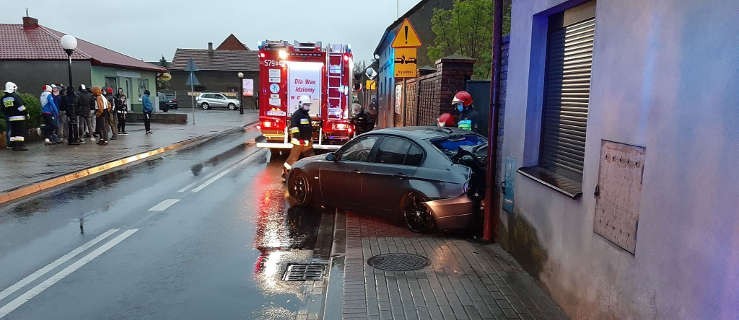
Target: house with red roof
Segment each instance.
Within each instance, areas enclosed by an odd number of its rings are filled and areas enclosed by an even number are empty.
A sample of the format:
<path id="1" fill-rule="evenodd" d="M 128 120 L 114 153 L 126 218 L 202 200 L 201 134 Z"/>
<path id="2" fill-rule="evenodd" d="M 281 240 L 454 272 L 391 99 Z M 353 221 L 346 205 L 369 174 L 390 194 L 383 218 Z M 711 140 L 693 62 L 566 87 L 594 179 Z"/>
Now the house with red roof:
<path id="1" fill-rule="evenodd" d="M 23 17 L 23 24 L 0 24 L 0 71 L 0 84 L 10 80 L 18 85 L 20 92 L 39 93 L 43 84 L 58 83 L 68 85 L 68 57 L 59 42 L 64 33 L 39 24 L 37 18 Z M 94 86 L 117 88 L 123 88 L 131 103 L 134 111 L 141 111 L 139 99 L 147 89 L 156 97 L 156 75 L 168 71 L 162 67 L 154 65 L 78 38 L 77 47 L 71 55 L 73 83 L 75 87 L 84 84 L 89 87 Z"/>
<path id="2" fill-rule="evenodd" d="M 168 69 L 172 77 L 169 84 L 170 88 L 175 91 L 181 106 L 191 106 L 192 100 L 187 96 L 191 88 L 188 81 L 189 73 L 186 69 L 187 63 L 191 58 L 198 70 L 195 74 L 197 81 L 193 87 L 196 92 L 218 92 L 231 97 L 238 98 L 241 80 L 236 76 L 239 72 L 243 73 L 245 78 L 254 80 L 254 87 L 258 88 L 259 72 L 257 51 L 251 50 L 231 33 L 218 47 L 214 48 L 213 43 L 209 41 L 207 49 L 186 49 L 178 48 L 175 53 L 171 64 Z M 256 97 L 244 97 L 244 108 L 256 108 Z"/>

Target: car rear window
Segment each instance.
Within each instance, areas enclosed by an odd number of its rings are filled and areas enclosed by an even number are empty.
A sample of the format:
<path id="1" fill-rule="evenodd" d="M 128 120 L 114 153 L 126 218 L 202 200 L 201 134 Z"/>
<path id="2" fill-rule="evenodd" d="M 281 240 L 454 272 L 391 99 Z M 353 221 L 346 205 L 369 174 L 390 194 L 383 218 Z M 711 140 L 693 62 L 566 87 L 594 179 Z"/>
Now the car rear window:
<path id="1" fill-rule="evenodd" d="M 440 139 L 432 140 L 431 143 L 448 156 L 452 156 L 457 153 L 460 147 L 468 146 L 473 147 L 479 146 L 487 144 L 487 140 L 483 137 L 479 135 L 473 134 L 468 134 L 466 135 L 454 135 Z"/>

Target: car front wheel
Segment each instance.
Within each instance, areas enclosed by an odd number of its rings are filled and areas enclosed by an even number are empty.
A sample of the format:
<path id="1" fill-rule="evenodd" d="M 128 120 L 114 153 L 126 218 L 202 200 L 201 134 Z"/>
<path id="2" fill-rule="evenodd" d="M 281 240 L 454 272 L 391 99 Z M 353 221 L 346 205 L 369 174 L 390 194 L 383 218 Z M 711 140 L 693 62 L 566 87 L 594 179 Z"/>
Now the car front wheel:
<path id="1" fill-rule="evenodd" d="M 235 104 L 231 103 L 229 104 L 228 105 L 228 109 L 231 110 L 235 110 L 237 109 Z"/>
<path id="2" fill-rule="evenodd" d="M 288 190 L 289 194 L 295 201 L 297 206 L 306 207 L 310 205 L 311 199 L 311 190 L 308 178 L 306 174 L 301 171 L 296 171 L 292 173 L 288 182 Z"/>
<path id="3" fill-rule="evenodd" d="M 423 203 L 429 200 L 424 196 L 416 192 L 409 192 L 404 198 L 402 202 L 402 208 L 401 208 L 404 220 L 410 231 L 418 233 L 425 233 L 433 231 L 435 228 L 435 221 L 428 208 Z"/>
<path id="4" fill-rule="evenodd" d="M 209 108 L 209 104 L 207 103 L 203 103 L 199 106 L 204 110 L 208 110 Z"/>

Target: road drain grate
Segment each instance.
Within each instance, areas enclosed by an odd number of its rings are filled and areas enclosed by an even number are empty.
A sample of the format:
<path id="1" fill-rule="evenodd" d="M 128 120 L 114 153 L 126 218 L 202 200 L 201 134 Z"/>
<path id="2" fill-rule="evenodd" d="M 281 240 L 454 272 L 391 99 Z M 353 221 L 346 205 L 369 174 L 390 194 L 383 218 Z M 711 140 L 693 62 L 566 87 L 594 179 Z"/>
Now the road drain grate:
<path id="1" fill-rule="evenodd" d="M 375 255 L 367 260 L 367 264 L 377 269 L 388 271 L 410 271 L 419 270 L 429 265 L 429 259 L 420 255 L 405 253 L 390 253 L 386 254 Z"/>
<path id="2" fill-rule="evenodd" d="M 282 280 L 287 281 L 312 281 L 321 280 L 326 265 L 320 264 L 292 264 L 288 265 L 287 269 L 284 274 Z"/>

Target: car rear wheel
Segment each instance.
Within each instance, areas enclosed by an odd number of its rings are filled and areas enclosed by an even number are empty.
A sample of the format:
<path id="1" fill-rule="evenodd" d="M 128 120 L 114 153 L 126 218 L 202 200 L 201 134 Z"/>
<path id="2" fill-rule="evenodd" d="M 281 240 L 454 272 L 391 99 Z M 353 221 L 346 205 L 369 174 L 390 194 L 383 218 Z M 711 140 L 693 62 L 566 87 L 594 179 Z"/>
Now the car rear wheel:
<path id="1" fill-rule="evenodd" d="M 237 109 L 235 104 L 231 103 L 229 104 L 228 105 L 228 109 L 231 110 L 235 110 Z"/>
<path id="2" fill-rule="evenodd" d="M 204 110 L 208 110 L 209 108 L 209 104 L 204 102 L 205 103 L 201 103 L 200 107 Z"/>
<path id="3" fill-rule="evenodd" d="M 429 200 L 424 196 L 416 192 L 409 192 L 404 198 L 402 202 L 402 213 L 405 222 L 410 231 L 418 233 L 425 233 L 433 231 L 435 228 L 435 222 L 429 210 L 423 203 Z"/>
<path id="4" fill-rule="evenodd" d="M 306 174 L 301 171 L 294 171 L 291 175 L 288 181 L 288 190 L 289 194 L 295 201 L 297 206 L 305 207 L 310 205 L 311 199 L 311 190 L 308 178 Z"/>

